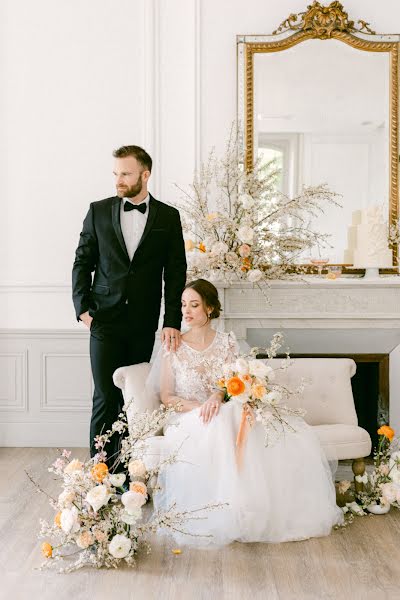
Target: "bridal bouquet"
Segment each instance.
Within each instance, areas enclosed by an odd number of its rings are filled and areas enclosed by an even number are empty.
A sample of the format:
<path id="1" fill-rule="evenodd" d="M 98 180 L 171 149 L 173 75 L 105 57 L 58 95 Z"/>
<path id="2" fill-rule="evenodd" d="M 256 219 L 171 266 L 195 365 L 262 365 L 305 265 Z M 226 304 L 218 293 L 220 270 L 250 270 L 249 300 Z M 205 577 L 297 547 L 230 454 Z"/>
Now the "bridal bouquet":
<path id="1" fill-rule="evenodd" d="M 291 407 L 286 404 L 290 398 L 293 405 L 293 397 L 299 398 L 303 390 L 303 386 L 296 390 L 290 390 L 283 386 L 274 382 L 275 370 L 255 357 L 261 350 L 254 347 L 249 354 L 240 356 L 234 363 L 225 365 L 223 371 L 223 376 L 217 383 L 218 387 L 225 392 L 225 399 L 239 403 L 242 407 L 242 418 L 236 442 L 238 457 L 240 463 L 242 450 L 249 431 L 256 421 L 260 422 L 264 427 L 266 435 L 266 445 L 277 439 L 284 431 L 296 431 L 289 421 L 288 417 L 303 417 L 305 413 L 304 409 Z M 283 337 L 281 333 L 276 333 L 273 337 L 269 348 L 262 350 L 270 358 L 275 357 L 282 344 Z M 287 353 L 287 358 L 283 360 L 280 369 L 287 369 L 290 365 L 290 358 Z"/>
<path id="2" fill-rule="evenodd" d="M 277 190 L 277 180 L 281 172 L 274 160 L 263 165 L 257 161 L 250 172 L 246 172 L 237 139 L 232 129 L 225 155 L 221 160 L 217 160 L 212 152 L 207 163 L 196 176 L 189 190 L 178 188 L 183 194 L 182 201 L 176 202 L 182 217 L 183 229 L 187 237 L 186 246 L 189 276 L 193 278 L 219 279 L 228 283 L 235 281 L 247 281 L 254 284 L 287 277 L 294 272 L 302 272 L 306 269 L 300 265 L 302 255 L 313 247 L 327 245 L 327 237 L 311 229 L 308 224 L 323 211 L 324 204 L 331 203 L 339 206 L 336 195 L 324 185 L 306 188 L 294 198 L 290 198 Z"/>
<path id="3" fill-rule="evenodd" d="M 123 562 L 134 566 L 136 556 L 141 548 L 149 552 L 147 536 L 161 528 L 183 531 L 185 520 L 200 518 L 203 511 L 212 509 L 218 506 L 207 506 L 194 511 L 178 512 L 174 505 L 167 511 L 154 513 L 146 521 L 143 509 L 153 481 L 164 466 L 175 461 L 177 456 L 172 455 L 160 462 L 156 468 L 146 468 L 145 440 L 161 428 L 169 419 L 172 409 L 161 408 L 153 413 L 138 414 L 130 421 L 128 436 L 123 440 L 121 453 L 117 458 L 113 466 L 123 463 L 126 467 L 130 481 L 128 486 L 127 477 L 124 473 L 111 473 L 106 463 L 105 445 L 114 432 L 128 432 L 126 414 L 122 413 L 110 431 L 97 438 L 98 455 L 83 462 L 71 456 L 71 451 L 63 450 L 48 470 L 60 480 L 61 490 L 58 497 L 52 497 L 39 487 L 30 474 L 26 473 L 38 489 L 49 497 L 54 516 L 51 523 L 41 519 L 40 538 L 45 539 L 40 548 L 46 560 L 40 568 L 59 566 L 62 573 L 70 572 L 86 566 L 116 568 Z"/>

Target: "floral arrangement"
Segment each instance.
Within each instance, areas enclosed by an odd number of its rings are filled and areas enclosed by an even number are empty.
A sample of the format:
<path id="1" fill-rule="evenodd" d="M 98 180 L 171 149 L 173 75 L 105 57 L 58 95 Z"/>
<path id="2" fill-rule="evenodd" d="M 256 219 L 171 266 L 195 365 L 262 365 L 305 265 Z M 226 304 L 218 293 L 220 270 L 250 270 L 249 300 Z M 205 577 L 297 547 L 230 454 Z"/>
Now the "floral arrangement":
<path id="1" fill-rule="evenodd" d="M 378 506 L 390 508 L 391 505 L 400 508 L 400 440 L 396 438 L 394 430 L 389 425 L 384 425 L 379 428 L 377 432 L 379 436 L 378 444 L 374 451 L 373 458 L 373 468 L 362 475 L 357 475 L 355 478 L 357 482 L 363 484 L 363 490 L 359 492 L 354 492 L 354 502 L 347 502 L 343 508 L 345 513 L 349 512 L 358 515 L 365 515 L 367 511 L 374 512 L 374 507 Z M 350 488 L 352 484 L 348 481 L 341 481 L 338 485 L 338 490 L 339 494 L 345 494 Z"/>
<path id="2" fill-rule="evenodd" d="M 246 172 L 237 139 L 232 128 L 224 157 L 218 161 L 212 152 L 207 163 L 201 167 L 188 191 L 178 187 L 183 194 L 182 200 L 176 204 L 182 214 L 183 229 L 187 237 L 186 246 L 189 275 L 194 278 L 219 279 L 228 283 L 235 281 L 247 281 L 254 284 L 287 277 L 305 271 L 306 266 L 298 264 L 304 252 L 316 246 L 321 247 L 328 245 L 327 236 L 311 230 L 308 223 L 322 212 L 324 204 L 332 203 L 338 206 L 337 195 L 329 190 L 326 185 L 304 188 L 300 195 L 290 198 L 277 190 L 277 181 L 280 171 L 273 160 L 263 165 L 258 161 L 250 172 Z"/>
<path id="3" fill-rule="evenodd" d="M 122 561 L 132 566 L 138 551 L 142 548 L 149 552 L 148 535 L 162 528 L 184 532 L 184 523 L 190 519 L 201 518 L 203 511 L 218 507 L 212 505 L 188 512 L 178 512 L 174 505 L 164 512 L 159 511 L 144 520 L 144 507 L 157 475 L 164 466 L 176 461 L 176 455 L 172 455 L 162 461 L 154 468 L 149 468 L 146 453 L 145 440 L 161 428 L 168 420 L 173 410 L 161 408 L 153 413 L 137 414 L 127 422 L 126 413 L 121 413 L 110 431 L 98 437 L 96 443 L 98 451 L 95 457 L 83 462 L 71 456 L 71 451 L 63 450 L 48 470 L 60 480 L 62 491 L 55 499 L 41 489 L 31 475 L 26 473 L 38 490 L 48 496 L 54 515 L 52 524 L 42 519 L 39 538 L 46 538 L 41 547 L 42 553 L 46 559 L 41 568 L 60 566 L 59 572 L 66 573 L 88 566 L 96 567 L 117 568 Z M 125 433 L 121 451 L 110 469 L 105 462 L 107 458 L 105 447 L 114 432 Z M 120 464 L 124 465 L 130 480 L 129 487 L 125 473 L 110 472 Z"/>
<path id="4" fill-rule="evenodd" d="M 269 348 L 264 349 L 254 348 L 247 354 L 240 356 L 234 363 L 225 365 L 223 371 L 223 376 L 217 383 L 218 388 L 224 391 L 226 400 L 242 404 L 242 419 L 237 438 L 237 448 L 240 456 L 244 443 L 249 431 L 256 421 L 260 422 L 264 427 L 266 435 L 266 445 L 277 440 L 282 433 L 295 430 L 289 421 L 288 417 L 302 417 L 305 413 L 304 409 L 288 407 L 285 401 L 294 396 L 299 397 L 305 387 L 303 386 L 296 390 L 290 390 L 274 381 L 275 377 L 275 370 L 265 363 L 255 358 L 258 353 L 262 352 L 267 354 L 268 358 L 275 358 L 282 345 L 283 337 L 278 331 L 273 337 Z M 291 365 L 288 352 L 279 367 L 284 370 Z"/>

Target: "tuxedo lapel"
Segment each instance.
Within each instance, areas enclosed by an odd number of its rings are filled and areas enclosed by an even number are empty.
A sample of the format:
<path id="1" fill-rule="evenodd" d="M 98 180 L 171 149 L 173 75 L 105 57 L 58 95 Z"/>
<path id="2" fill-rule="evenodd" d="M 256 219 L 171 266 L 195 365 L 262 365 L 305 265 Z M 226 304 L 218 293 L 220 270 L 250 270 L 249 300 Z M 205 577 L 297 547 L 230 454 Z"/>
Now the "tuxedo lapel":
<path id="1" fill-rule="evenodd" d="M 156 215 L 158 211 L 158 204 L 156 200 L 150 195 L 149 204 L 149 212 L 146 224 L 143 233 L 136 250 L 135 254 L 142 244 L 150 231 L 154 223 Z"/>
<path id="2" fill-rule="evenodd" d="M 127 251 L 122 232 L 120 221 L 120 209 L 121 199 L 117 197 L 113 200 L 112 211 L 112 222 L 115 233 L 123 251 L 126 256 L 129 260 L 128 252 Z"/>

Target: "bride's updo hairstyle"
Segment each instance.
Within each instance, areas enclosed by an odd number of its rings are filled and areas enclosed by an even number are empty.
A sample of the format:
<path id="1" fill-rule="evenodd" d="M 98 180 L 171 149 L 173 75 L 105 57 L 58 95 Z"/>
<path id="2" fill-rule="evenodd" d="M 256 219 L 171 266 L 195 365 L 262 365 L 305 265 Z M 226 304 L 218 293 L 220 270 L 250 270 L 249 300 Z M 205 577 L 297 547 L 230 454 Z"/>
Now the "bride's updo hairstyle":
<path id="1" fill-rule="evenodd" d="M 204 279 L 197 279 L 186 284 L 184 290 L 188 289 L 192 289 L 197 292 L 200 296 L 202 300 L 204 309 L 208 316 L 208 310 L 206 309 L 211 309 L 211 313 L 208 317 L 209 320 L 218 318 L 222 310 L 220 302 L 218 296 L 218 292 L 215 286 L 210 282 Z"/>

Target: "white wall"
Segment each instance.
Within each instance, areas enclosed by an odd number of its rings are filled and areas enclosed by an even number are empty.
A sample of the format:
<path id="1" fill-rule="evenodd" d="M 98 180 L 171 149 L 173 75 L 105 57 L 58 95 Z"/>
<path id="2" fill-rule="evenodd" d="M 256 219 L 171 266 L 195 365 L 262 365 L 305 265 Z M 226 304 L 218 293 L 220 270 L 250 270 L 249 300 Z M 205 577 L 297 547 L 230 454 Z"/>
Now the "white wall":
<path id="1" fill-rule="evenodd" d="M 153 156 L 155 167 L 150 190 L 161 199 L 172 203 L 176 195 L 172 182 L 189 183 L 201 156 L 205 157 L 212 146 L 222 150 L 236 110 L 236 34 L 269 33 L 290 13 L 305 10 L 307 0 L 246 0 L 101 0 L 3 0 L 0 4 L 0 90 L 0 202 L 2 213 L 0 224 L 0 328 L 3 332 L 0 351 L 2 376 L 7 373 L 14 388 L 1 388 L 0 409 L 9 416 L 14 400 L 19 411 L 15 422 L 42 422 L 45 382 L 40 386 L 25 378 L 39 378 L 35 368 L 46 374 L 42 356 L 51 351 L 36 349 L 43 361 L 30 364 L 30 354 L 20 339 L 32 329 L 54 340 L 54 354 L 60 354 L 59 345 L 52 333 L 69 329 L 79 337 L 79 347 L 64 353 L 85 353 L 86 342 L 80 325 L 76 324 L 70 294 L 70 271 L 82 221 L 90 202 L 113 194 L 111 150 L 123 143 L 143 144 Z M 351 17 L 366 19 L 378 32 L 400 32 L 400 7 L 397 0 L 386 0 L 378 5 L 374 0 L 347 0 L 346 7 Z M 50 415 L 61 429 L 66 414 L 61 402 Z M 70 395 L 78 398 L 87 393 L 85 380 L 82 389 L 72 390 Z M 12 333 L 18 329 L 18 349 L 12 349 Z M 65 369 L 70 375 L 73 361 L 66 355 Z M 57 373 L 63 372 L 59 362 L 47 360 L 47 365 L 56 364 Z"/>

